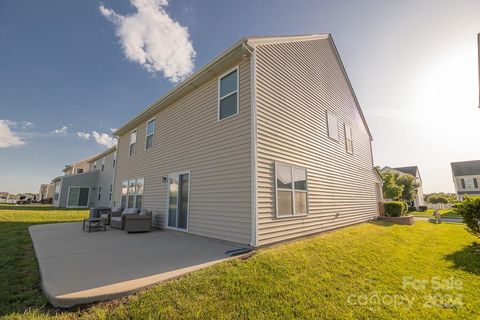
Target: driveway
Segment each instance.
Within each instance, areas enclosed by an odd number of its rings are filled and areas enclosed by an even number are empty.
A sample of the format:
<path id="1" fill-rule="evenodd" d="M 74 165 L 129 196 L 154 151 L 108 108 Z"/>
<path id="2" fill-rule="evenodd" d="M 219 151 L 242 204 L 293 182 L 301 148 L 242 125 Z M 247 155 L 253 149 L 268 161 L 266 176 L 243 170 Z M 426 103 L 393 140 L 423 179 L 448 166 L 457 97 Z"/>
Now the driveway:
<path id="1" fill-rule="evenodd" d="M 74 305 L 113 299 L 128 295 L 150 285 L 180 276 L 189 272 L 229 259 L 225 252 L 231 249 L 240 248 L 240 245 L 169 230 L 157 230 L 147 233 L 129 234 L 123 231 L 108 228 L 105 232 L 100 231 L 89 233 L 83 231 L 81 222 L 30 226 L 29 230 L 39 265 L 43 290 L 50 302 L 56 307 L 69 307 Z"/>

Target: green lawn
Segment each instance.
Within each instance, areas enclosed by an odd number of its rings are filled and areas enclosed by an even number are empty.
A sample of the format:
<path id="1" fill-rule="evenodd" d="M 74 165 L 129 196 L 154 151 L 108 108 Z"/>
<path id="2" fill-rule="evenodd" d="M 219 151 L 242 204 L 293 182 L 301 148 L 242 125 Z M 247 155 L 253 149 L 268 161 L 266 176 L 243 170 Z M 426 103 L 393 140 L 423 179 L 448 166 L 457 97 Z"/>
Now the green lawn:
<path id="1" fill-rule="evenodd" d="M 441 217 L 448 218 L 457 218 L 461 219 L 462 217 L 455 212 L 454 210 L 450 209 L 443 209 L 439 210 Z M 414 216 L 423 217 L 432 217 L 434 214 L 435 209 L 428 209 L 427 211 L 423 212 L 416 211 L 410 212 L 408 213 Z"/>
<path id="2" fill-rule="evenodd" d="M 0 209 L 0 223 L 3 227 L 0 240 L 1 257 L 0 272 L 0 316 L 42 319 L 52 317 L 71 319 L 289 319 L 297 318 L 312 319 L 470 319 L 480 317 L 478 305 L 480 298 L 480 259 L 478 238 L 470 234 L 460 224 L 417 222 L 412 226 L 391 225 L 386 223 L 365 223 L 314 237 L 259 250 L 257 254 L 246 260 L 232 260 L 153 287 L 129 298 L 59 313 L 46 306 L 38 284 L 39 279 L 27 230 L 29 224 L 81 219 L 86 211 L 12 211 Z"/>

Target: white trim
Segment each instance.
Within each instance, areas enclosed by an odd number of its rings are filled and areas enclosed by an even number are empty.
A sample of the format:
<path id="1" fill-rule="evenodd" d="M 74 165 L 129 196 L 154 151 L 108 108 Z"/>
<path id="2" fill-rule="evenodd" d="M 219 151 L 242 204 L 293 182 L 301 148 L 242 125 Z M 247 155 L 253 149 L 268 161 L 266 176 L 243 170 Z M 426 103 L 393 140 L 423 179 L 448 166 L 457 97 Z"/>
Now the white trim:
<path id="1" fill-rule="evenodd" d="M 329 111 L 330 110 L 326 110 L 327 129 L 327 136 L 332 140 L 338 142 L 340 142 L 340 132 L 338 123 L 339 117 L 335 114 L 334 113 Z M 336 121 L 336 125 L 337 137 L 335 138 L 330 135 L 330 126 L 329 115 L 335 117 Z"/>
<path id="2" fill-rule="evenodd" d="M 187 171 L 183 171 L 175 172 L 168 174 L 167 179 L 167 188 L 166 211 L 166 221 L 165 228 L 168 229 L 184 232 L 189 232 L 190 209 L 190 205 L 191 185 L 191 171 L 189 170 Z M 176 176 L 179 181 L 179 175 L 183 175 L 184 174 L 188 174 L 189 178 L 188 195 L 187 202 L 188 200 L 187 213 L 187 224 L 185 229 L 174 227 L 170 227 L 169 224 L 169 206 L 170 188 L 169 190 L 170 184 L 170 177 L 172 176 Z M 179 199 L 178 194 L 178 189 L 177 192 L 177 219 L 178 217 L 178 203 Z"/>
<path id="3" fill-rule="evenodd" d="M 274 166 L 275 174 L 274 172 L 275 200 L 275 218 L 278 219 L 299 218 L 309 216 L 309 202 L 308 179 L 308 168 L 304 166 L 298 165 L 293 164 L 280 161 L 275 161 Z M 292 193 L 292 215 L 278 215 L 278 194 L 279 188 L 277 188 L 277 166 L 279 165 L 287 166 L 291 168 L 292 189 L 280 189 L 280 191 L 288 191 Z M 295 190 L 294 180 L 293 175 L 293 168 L 303 169 L 305 170 L 306 180 L 306 190 Z M 299 192 L 306 193 L 306 213 L 295 214 L 295 192 Z"/>
<path id="4" fill-rule="evenodd" d="M 145 151 L 153 149 L 154 145 L 155 136 L 156 124 L 156 118 L 154 117 L 146 121 L 145 134 L 145 140 L 144 149 Z M 153 136 L 152 141 L 152 145 L 150 149 L 147 149 L 147 139 L 149 135 L 148 134 L 148 123 L 152 121 L 154 121 L 154 125 L 153 132 L 151 135 Z"/>
<path id="5" fill-rule="evenodd" d="M 90 197 L 91 193 L 91 188 L 86 186 L 69 186 L 67 196 L 66 208 L 88 208 L 89 206 Z M 85 206 L 69 206 L 69 204 L 70 192 L 71 188 L 88 188 L 89 192 L 88 191 L 87 205 Z"/>
<path id="6" fill-rule="evenodd" d="M 251 146 L 251 184 L 252 182 L 251 191 L 252 192 L 251 199 L 252 203 L 251 204 L 252 217 L 251 222 L 252 223 L 251 230 L 251 241 L 250 246 L 254 247 L 258 246 L 258 194 L 257 171 L 258 164 L 257 163 L 257 121 L 256 117 L 257 113 L 256 96 L 256 51 L 254 50 L 250 58 L 251 76 Z"/>
<path id="7" fill-rule="evenodd" d="M 348 154 L 352 155 L 354 154 L 353 141 L 353 130 L 351 126 L 349 124 L 345 123 L 344 124 L 344 131 L 345 145 L 345 149 Z M 351 144 L 351 153 L 348 149 L 348 140 L 350 140 Z M 348 130 L 350 133 L 350 137 L 348 137 L 347 128 L 350 130 Z"/>
<path id="8" fill-rule="evenodd" d="M 239 114 L 239 65 L 238 65 L 233 68 L 222 74 L 218 77 L 217 82 L 217 122 L 219 122 L 233 117 Z M 235 93 L 237 94 L 237 105 L 236 103 L 237 110 L 235 114 L 229 116 L 222 119 L 220 119 L 220 100 L 226 98 Z M 220 82 L 222 78 L 231 73 L 233 72 L 236 71 L 237 75 L 237 87 L 235 91 L 233 91 L 226 95 L 221 97 L 220 94 Z"/>
<path id="9" fill-rule="evenodd" d="M 136 149 L 138 134 L 138 128 L 133 129 L 135 130 L 130 131 L 129 142 L 128 149 L 128 153 L 129 157 L 134 156 L 136 153 Z M 130 151 L 132 143 L 131 141 L 131 137 L 134 132 L 135 132 L 135 143 L 134 141 L 135 146 L 133 154 L 131 154 L 131 151 Z"/>

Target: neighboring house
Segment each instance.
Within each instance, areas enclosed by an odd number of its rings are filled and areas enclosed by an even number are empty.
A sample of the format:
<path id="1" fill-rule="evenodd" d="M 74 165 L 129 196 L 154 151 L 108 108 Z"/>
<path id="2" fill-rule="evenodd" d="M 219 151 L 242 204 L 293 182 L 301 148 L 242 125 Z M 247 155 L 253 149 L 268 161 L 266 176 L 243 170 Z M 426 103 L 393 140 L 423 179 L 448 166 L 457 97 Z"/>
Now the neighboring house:
<path id="1" fill-rule="evenodd" d="M 263 245 L 366 221 L 378 217 L 378 190 L 382 181 L 375 172 L 372 161 L 371 136 L 365 120 L 330 34 L 299 36 L 243 38 L 113 133 L 118 137 L 118 164 L 115 172 L 113 206 L 143 208 L 160 212 L 157 217 L 167 228 L 254 246 Z"/>
<path id="2" fill-rule="evenodd" d="M 398 168 L 384 167 L 380 172 L 386 172 L 391 171 L 398 173 L 400 176 L 408 174 L 414 177 L 415 181 L 418 185 L 414 198 L 413 202 L 409 203 L 410 206 L 413 206 L 418 209 L 420 205 L 421 206 L 425 205 L 423 189 L 422 181 L 421 176 L 419 170 L 417 166 L 410 166 L 406 167 L 396 167 Z"/>
<path id="3" fill-rule="evenodd" d="M 113 147 L 93 157 L 75 164 L 66 166 L 64 170 L 65 174 L 52 180 L 55 190 L 53 200 L 53 206 L 64 208 L 110 207 L 113 187 L 112 184 L 116 160 L 116 147 Z"/>
<path id="4" fill-rule="evenodd" d="M 39 199 L 36 200 L 46 202 L 50 204 L 53 200 L 55 185 L 56 184 L 51 183 L 49 184 L 41 184 L 39 191 Z"/>
<path id="5" fill-rule="evenodd" d="M 480 196 L 480 160 L 473 160 L 475 161 L 452 162 L 451 164 L 453 180 L 458 200 L 463 201 L 463 196 L 465 195 Z"/>

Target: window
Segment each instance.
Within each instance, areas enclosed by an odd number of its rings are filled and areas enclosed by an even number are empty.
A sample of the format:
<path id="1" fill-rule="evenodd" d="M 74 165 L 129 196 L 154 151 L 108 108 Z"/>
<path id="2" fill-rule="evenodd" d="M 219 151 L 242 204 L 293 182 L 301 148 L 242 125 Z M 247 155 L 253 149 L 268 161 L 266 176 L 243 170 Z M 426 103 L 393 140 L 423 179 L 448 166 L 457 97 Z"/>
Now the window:
<path id="1" fill-rule="evenodd" d="M 127 206 L 128 187 L 128 181 L 123 181 L 122 185 L 121 196 L 122 194 L 121 201 L 121 208 L 126 208 Z"/>
<path id="2" fill-rule="evenodd" d="M 104 171 L 105 163 L 105 157 L 103 157 L 102 160 L 101 171 L 103 172 Z"/>
<path id="3" fill-rule="evenodd" d="M 93 169 L 94 171 L 97 167 L 97 161 L 94 161 L 93 165 Z"/>
<path id="4" fill-rule="evenodd" d="M 100 201 L 101 199 L 102 187 L 100 186 L 98 186 L 98 196 L 97 200 Z"/>
<path id="5" fill-rule="evenodd" d="M 219 78 L 219 87 L 218 118 L 220 120 L 226 119 L 239 113 L 238 106 L 238 68 L 237 68 L 226 75 Z"/>
<path id="6" fill-rule="evenodd" d="M 67 203 L 67 207 L 87 207 L 88 205 L 89 193 L 89 188 L 87 187 L 70 187 L 69 190 L 68 198 Z"/>
<path id="7" fill-rule="evenodd" d="M 478 183 L 477 178 L 473 178 L 473 180 L 474 188 L 477 189 L 478 187 Z"/>
<path id="8" fill-rule="evenodd" d="M 84 171 L 84 169 L 82 168 L 77 168 L 76 171 L 77 174 L 83 173 Z"/>
<path id="9" fill-rule="evenodd" d="M 346 124 L 344 125 L 345 129 L 345 135 L 346 147 L 346 151 L 351 154 L 353 154 L 353 149 L 352 134 L 352 130 L 350 126 Z"/>
<path id="10" fill-rule="evenodd" d="M 461 181 L 461 185 L 462 189 L 466 189 L 466 186 L 465 181 L 462 177 Z"/>
<path id="11" fill-rule="evenodd" d="M 143 202 L 144 178 L 139 178 L 123 181 L 122 186 L 122 195 L 121 208 L 136 208 L 141 209 Z"/>
<path id="12" fill-rule="evenodd" d="M 114 152 L 113 156 L 113 160 L 112 167 L 115 168 L 116 162 L 116 152 Z"/>
<path id="13" fill-rule="evenodd" d="M 110 184 L 109 195 L 109 201 L 113 200 L 112 199 L 113 185 L 114 184 Z"/>
<path id="14" fill-rule="evenodd" d="M 137 134 L 137 130 L 135 130 L 131 132 L 130 138 L 129 151 L 129 155 L 132 156 L 135 154 L 135 149 Z"/>
<path id="15" fill-rule="evenodd" d="M 155 119 L 153 119 L 147 122 L 146 131 L 146 140 L 145 149 L 147 150 L 151 148 L 152 148 L 153 144 L 154 135 L 155 127 Z"/>
<path id="16" fill-rule="evenodd" d="M 304 215 L 308 213 L 307 196 L 307 172 L 306 168 L 289 165 L 280 163 L 276 163 L 276 188 L 277 206 L 276 211 L 277 217 L 283 217 L 299 215 Z"/>
<path id="17" fill-rule="evenodd" d="M 337 141 L 339 140 L 338 125 L 338 120 L 336 116 L 331 113 L 327 111 L 327 118 L 328 132 L 328 136 L 333 139 Z"/>
<path id="18" fill-rule="evenodd" d="M 58 201 L 61 188 L 61 187 L 60 183 L 57 183 L 56 185 L 55 183 L 54 199 L 56 201 Z"/>

